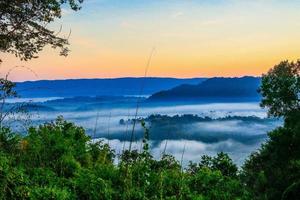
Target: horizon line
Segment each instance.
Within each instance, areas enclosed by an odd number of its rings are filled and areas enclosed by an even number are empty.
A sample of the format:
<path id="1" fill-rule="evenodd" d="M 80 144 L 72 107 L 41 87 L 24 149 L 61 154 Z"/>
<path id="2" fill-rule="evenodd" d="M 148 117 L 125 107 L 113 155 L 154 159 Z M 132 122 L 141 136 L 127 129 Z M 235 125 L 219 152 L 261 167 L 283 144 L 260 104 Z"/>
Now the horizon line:
<path id="1" fill-rule="evenodd" d="M 42 81 L 59 81 L 78 80 L 103 80 L 122 79 L 144 79 L 142 78 L 149 79 L 156 79 L 154 78 L 163 79 L 177 79 L 181 80 L 186 79 L 202 79 L 221 78 L 239 78 L 250 77 L 259 78 L 262 76 L 245 75 L 241 75 L 243 76 L 220 76 L 202 77 L 178 77 L 152 76 L 146 77 L 138 76 L 134 77 L 136 76 L 129 77 L 131 76 L 117 77 L 110 77 L 98 78 L 100 77 L 94 78 L 75 78 L 49 79 L 40 79 L 34 80 L 16 81 L 12 81 L 15 83 L 35 82 Z"/>

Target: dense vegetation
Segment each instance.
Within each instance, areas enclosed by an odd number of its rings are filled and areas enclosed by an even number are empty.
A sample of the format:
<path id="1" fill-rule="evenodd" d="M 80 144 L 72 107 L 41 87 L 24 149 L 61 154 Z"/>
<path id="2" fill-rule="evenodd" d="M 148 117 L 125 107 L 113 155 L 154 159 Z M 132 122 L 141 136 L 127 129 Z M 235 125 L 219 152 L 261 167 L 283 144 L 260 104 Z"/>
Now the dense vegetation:
<path id="1" fill-rule="evenodd" d="M 267 108 L 269 116 L 284 118 L 284 126 L 280 127 L 269 133 L 269 139 L 267 143 L 263 144 L 259 152 L 253 153 L 246 162 L 243 168 L 243 181 L 254 196 L 258 199 L 299 199 L 300 195 L 300 98 L 300 61 L 295 62 L 297 63 L 285 61 L 278 64 L 266 74 L 262 78 L 262 84 L 259 90 L 263 97 L 261 102 L 261 106 Z"/>
<path id="2" fill-rule="evenodd" d="M 120 155 L 116 155 L 109 145 L 102 142 L 94 142 L 86 135 L 84 129 L 64 120 L 60 117 L 54 122 L 30 128 L 27 134 L 23 136 L 11 132 L 8 127 L 2 127 L 0 133 L 0 199 L 229 199 L 297 199 L 300 195 L 300 134 L 299 75 L 299 66 L 296 72 L 285 73 L 293 64 L 286 62 L 277 66 L 263 77 L 261 92 L 263 96 L 262 106 L 269 108 L 269 116 L 284 117 L 284 126 L 280 127 L 269 133 L 269 140 L 263 145 L 259 151 L 252 154 L 239 171 L 237 167 L 227 155 L 221 152 L 215 157 L 203 156 L 199 163 L 191 162 L 186 168 L 182 169 L 181 162 L 176 160 L 172 155 L 163 154 L 160 160 L 154 160 L 149 151 L 149 132 L 144 121 L 141 121 L 144 132 L 144 139 L 140 150 L 126 150 Z M 286 78 L 290 79 L 288 88 L 293 91 L 286 91 L 291 95 L 282 97 L 279 89 L 269 90 L 268 84 L 277 84 Z"/>
<path id="3" fill-rule="evenodd" d="M 299 199 L 300 193 L 300 92 L 300 62 L 292 63 L 285 61 L 276 66 L 267 74 L 262 77 L 262 85 L 260 89 L 263 98 L 261 105 L 268 108 L 270 116 L 284 118 L 284 126 L 280 127 L 269 133 L 269 139 L 258 152 L 253 153 L 245 163 L 240 171 L 227 154 L 220 153 L 215 157 L 203 156 L 199 163 L 191 163 L 183 170 L 180 162 L 170 155 L 162 155 L 161 160 L 154 160 L 149 152 L 148 138 L 150 133 L 142 120 L 142 125 L 145 129 L 143 142 L 141 150 L 125 151 L 120 155 L 116 155 L 109 145 L 102 142 L 93 142 L 85 133 L 84 129 L 64 120 L 60 117 L 54 122 L 30 128 L 26 135 L 20 135 L 11 131 L 9 127 L 3 126 L 2 122 L 6 116 L 1 108 L 0 139 L 0 199 L 92 199 L 191 199 L 195 200 L 210 199 L 256 199 L 261 200 L 274 199 Z M 6 0 L 0 2 L 0 51 L 14 54 L 21 59 L 28 60 L 35 57 L 38 52 L 46 45 L 61 49 L 61 54 L 65 55 L 69 52 L 66 47 L 68 43 L 67 39 L 58 37 L 54 32 L 46 28 L 46 24 L 61 16 L 61 6 L 67 2 L 73 10 L 78 10 L 82 0 L 14 1 Z M 4 103 L 6 98 L 15 96 L 13 89 L 15 85 L 5 77 L 0 79 L 0 100 Z"/>
<path id="4" fill-rule="evenodd" d="M 148 133 L 146 129 L 142 152 L 134 151 L 126 151 L 121 155 L 118 164 L 114 164 L 115 155 L 108 145 L 101 142 L 93 143 L 81 128 L 60 118 L 56 122 L 42 125 L 37 128 L 31 128 L 26 136 L 22 137 L 12 133 L 7 129 L 3 128 L 1 132 L 1 161 L 0 165 L 1 181 L 1 199 L 8 199 L 234 199 L 238 198 L 247 199 L 250 195 L 242 185 L 238 178 L 238 172 L 237 168 L 226 154 L 220 153 L 216 158 L 204 157 L 199 164 L 193 163 L 183 172 L 180 165 L 171 155 L 163 155 L 162 160 L 154 160 L 149 153 L 149 147 L 147 141 Z"/>

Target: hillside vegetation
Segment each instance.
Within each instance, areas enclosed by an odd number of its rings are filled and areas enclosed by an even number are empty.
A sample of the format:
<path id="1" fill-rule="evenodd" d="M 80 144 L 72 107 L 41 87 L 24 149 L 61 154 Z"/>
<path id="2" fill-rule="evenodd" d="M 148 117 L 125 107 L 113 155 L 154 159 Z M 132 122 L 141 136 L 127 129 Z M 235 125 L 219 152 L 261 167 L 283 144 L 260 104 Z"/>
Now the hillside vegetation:
<path id="1" fill-rule="evenodd" d="M 11 110 L 5 110 L 4 104 L 6 99 L 16 97 L 15 84 L 8 79 L 9 71 L 6 76 L 0 78 L 0 99 L 2 103 L 0 109 L 0 200 L 67 200 L 76 199 L 97 200 L 101 199 L 148 200 L 162 199 L 203 200 L 253 200 L 297 200 L 300 196 L 300 61 L 294 62 L 285 61 L 278 64 L 266 74 L 262 76 L 260 91 L 262 96 L 261 107 L 268 109 L 269 117 L 276 117 L 284 119 L 284 125 L 268 133 L 268 139 L 259 150 L 251 155 L 239 170 L 228 155 L 221 152 L 214 157 L 203 156 L 199 163 L 191 162 L 186 168 L 182 168 L 182 159 L 178 161 L 171 155 L 162 154 L 160 160 L 155 160 L 150 153 L 149 140 L 150 133 L 142 119 L 141 124 L 144 129 L 142 144 L 139 150 L 128 149 L 117 155 L 109 145 L 101 141 L 95 142 L 86 134 L 84 129 L 59 117 L 56 121 L 29 128 L 25 134 L 21 135 L 12 131 L 10 125 L 3 125 L 8 114 L 16 114 Z M 0 1 L 0 25 L 1 29 L 0 38 L 0 52 L 13 55 L 25 61 L 38 57 L 38 53 L 48 46 L 59 49 L 62 56 L 66 56 L 69 51 L 69 40 L 50 28 L 52 23 L 63 16 L 63 10 L 69 8 L 74 11 L 78 11 L 81 7 L 82 0 L 19 1 Z M 250 96 L 257 99 L 256 88 L 261 81 L 257 78 L 244 77 L 232 79 L 234 82 L 223 79 L 210 79 L 196 86 L 184 85 L 165 92 L 158 93 L 150 98 L 158 97 L 164 100 L 172 99 L 177 96 L 184 100 L 191 98 L 214 97 L 221 97 L 234 96 L 240 99 Z M 97 87 L 91 84 L 83 85 L 79 84 L 83 95 L 87 88 L 91 86 L 93 93 Z M 58 87 L 68 88 L 66 83 Z M 216 88 L 217 81 L 222 87 Z M 157 81 L 157 86 L 162 86 Z"/>
<path id="2" fill-rule="evenodd" d="M 30 128 L 27 134 L 22 136 L 10 131 L 9 127 L 1 127 L 0 132 L 0 199 L 114 199 L 209 199 L 213 200 L 252 199 L 297 199 L 300 195 L 300 110 L 299 99 L 300 81 L 299 76 L 300 62 L 294 63 L 282 62 L 263 77 L 260 91 L 263 97 L 261 105 L 269 110 L 269 116 L 280 117 L 284 118 L 284 126 L 277 128 L 268 134 L 268 141 L 261 147 L 259 151 L 252 154 L 241 169 L 237 168 L 228 155 L 221 152 L 215 157 L 203 156 L 199 163 L 191 162 L 184 170 L 179 162 L 171 155 L 162 154 L 161 159 L 155 161 L 149 152 L 149 132 L 144 121 L 140 121 L 145 132 L 140 150 L 124 150 L 121 155 L 117 155 L 106 143 L 93 141 L 85 133 L 84 129 L 60 118 L 53 122 Z"/>

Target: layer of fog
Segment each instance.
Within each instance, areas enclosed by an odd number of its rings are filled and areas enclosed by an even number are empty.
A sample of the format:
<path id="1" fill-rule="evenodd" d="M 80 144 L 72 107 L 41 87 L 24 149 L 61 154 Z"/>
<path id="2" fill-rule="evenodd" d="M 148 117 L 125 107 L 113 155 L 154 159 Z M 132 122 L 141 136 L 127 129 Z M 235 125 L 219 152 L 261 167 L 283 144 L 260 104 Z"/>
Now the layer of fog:
<path id="1" fill-rule="evenodd" d="M 156 159 L 160 157 L 164 144 L 168 141 L 167 152 L 173 155 L 180 161 L 184 145 L 186 145 L 186 149 L 184 155 L 184 161 L 185 165 L 189 160 L 198 161 L 203 154 L 214 155 L 221 151 L 228 153 L 236 163 L 240 165 L 250 153 L 254 151 L 266 140 L 267 132 L 280 125 L 280 122 L 265 123 L 247 122 L 236 120 L 223 121 L 203 122 L 187 124 L 182 127 L 184 131 L 180 135 L 181 138 L 176 139 L 151 141 L 152 147 L 151 151 Z M 31 115 L 31 119 L 33 123 L 38 124 L 50 121 L 61 115 L 67 120 L 71 121 L 80 126 L 84 127 L 89 135 L 104 138 L 113 138 L 108 142 L 117 152 L 121 152 L 124 142 L 127 147 L 133 125 L 126 126 L 119 123 L 120 119 L 130 119 L 134 118 L 135 110 L 135 106 L 121 107 L 106 107 L 101 109 L 84 111 L 67 111 L 62 107 L 57 111 L 38 111 Z M 211 103 L 209 104 L 187 105 L 144 106 L 142 104 L 138 111 L 138 117 L 146 117 L 152 114 L 157 114 L 173 116 L 175 115 L 192 114 L 204 117 L 207 116 L 215 119 L 228 116 L 255 116 L 263 119 L 267 116 L 265 110 L 261 109 L 258 103 Z M 136 133 L 142 133 L 142 128 L 137 124 Z M 141 144 L 138 142 L 134 146 L 140 149 Z M 150 127 L 150 135 L 153 134 Z M 213 140 L 207 139 L 208 138 L 213 138 Z M 122 135 L 123 138 L 118 137 Z"/>
<path id="2" fill-rule="evenodd" d="M 159 159 L 162 157 L 163 153 L 173 155 L 179 163 L 182 161 L 183 166 L 188 166 L 189 161 L 198 162 L 200 161 L 201 156 L 205 155 L 214 156 L 219 152 L 224 152 L 229 154 L 231 158 L 237 165 L 241 166 L 250 153 L 256 150 L 260 147 L 260 142 L 252 145 L 246 145 L 232 140 L 228 140 L 216 143 L 207 144 L 199 141 L 189 140 L 164 140 L 159 142 L 150 141 L 151 153 L 155 159 Z M 129 148 L 129 141 L 121 141 L 116 139 L 112 140 L 102 138 L 96 140 L 103 140 L 103 142 L 107 143 L 114 149 L 116 154 L 119 155 L 123 150 Z M 135 141 L 132 146 L 132 149 L 137 149 L 135 150 L 141 151 L 142 145 L 142 141 Z M 115 161 L 118 162 L 118 160 Z"/>
<path id="3" fill-rule="evenodd" d="M 31 118 L 36 124 L 53 120 L 58 116 L 62 116 L 66 119 L 75 123 L 85 128 L 88 134 L 95 136 L 104 137 L 110 134 L 113 139 L 120 139 L 118 136 L 112 137 L 115 134 L 122 135 L 123 138 L 127 131 L 131 131 L 133 125 L 125 126 L 120 125 L 119 121 L 122 119 L 126 120 L 129 119 L 133 119 L 135 114 L 135 108 L 130 107 L 124 108 L 108 108 L 91 111 L 64 111 L 46 112 L 40 111 L 33 114 Z M 266 112 L 259 107 L 258 103 L 216 103 L 212 104 L 186 105 L 171 106 L 173 105 L 165 106 L 140 107 L 138 111 L 138 117 L 142 117 L 144 118 L 152 114 L 170 115 L 168 116 L 187 114 L 193 114 L 204 117 L 207 116 L 213 118 L 217 118 L 229 116 L 256 116 L 262 118 L 266 117 Z M 246 136 L 251 135 L 265 135 L 267 131 L 273 129 L 276 124 L 264 123 L 244 123 L 241 121 L 223 121 L 205 122 L 190 124 L 182 127 L 183 133 L 179 133 L 184 135 L 205 134 L 218 134 L 220 137 L 226 134 Z M 136 131 L 138 132 L 141 128 L 138 123 Z M 183 139 L 192 139 L 194 138 L 183 137 Z"/>
<path id="4" fill-rule="evenodd" d="M 146 117 L 152 114 L 157 114 L 173 116 L 179 114 L 177 115 L 188 114 L 194 114 L 200 116 L 205 116 L 213 118 L 217 118 L 229 116 L 256 116 L 262 118 L 267 116 L 265 111 L 259 107 L 258 103 L 213 103 L 209 104 L 187 105 L 177 105 L 155 106 L 146 106 L 148 107 L 140 106 L 138 113 L 138 117 Z M 62 106 L 59 111 L 48 112 L 38 111 L 35 114 L 32 119 L 35 120 L 43 120 L 45 121 L 54 120 L 57 116 L 62 115 L 66 119 L 82 124 L 86 128 L 94 128 L 95 122 L 97 118 L 99 123 L 100 124 L 107 124 L 108 121 L 110 121 L 111 125 L 117 125 L 120 119 L 130 119 L 134 118 L 135 112 L 135 107 L 126 107 L 118 108 L 112 107 L 99 109 L 91 111 L 65 111 Z"/>
<path id="5" fill-rule="evenodd" d="M 63 99 L 63 97 L 41 97 L 39 98 L 10 98 L 6 99 L 6 103 L 43 103 L 49 101 L 60 99 Z"/>

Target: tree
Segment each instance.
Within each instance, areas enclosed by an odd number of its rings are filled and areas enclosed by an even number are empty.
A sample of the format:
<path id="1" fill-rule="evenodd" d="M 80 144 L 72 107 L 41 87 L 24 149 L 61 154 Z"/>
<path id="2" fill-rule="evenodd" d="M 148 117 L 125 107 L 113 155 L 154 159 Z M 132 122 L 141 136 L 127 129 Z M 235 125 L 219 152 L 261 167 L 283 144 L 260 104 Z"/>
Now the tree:
<path id="1" fill-rule="evenodd" d="M 193 174 L 198 173 L 196 172 L 202 169 L 205 168 L 209 169 L 213 171 L 220 171 L 224 177 L 225 176 L 235 178 L 237 177 L 237 173 L 238 171 L 237 167 L 233 162 L 231 158 L 226 153 L 222 152 L 219 152 L 216 157 L 207 156 L 207 155 L 202 156 L 199 164 L 197 165 L 196 163 L 190 162 L 189 165 L 188 171 Z"/>
<path id="2" fill-rule="evenodd" d="M 256 199 L 297 199 L 300 195 L 299 185 L 300 175 L 300 104 L 299 100 L 300 84 L 300 63 L 299 59 L 296 63 L 292 62 L 284 61 L 275 66 L 267 74 L 263 75 L 260 91 L 263 97 L 261 104 L 262 107 L 266 107 L 270 116 L 284 118 L 284 125 L 268 133 L 268 141 L 264 143 L 258 152 L 253 153 L 245 163 L 243 167 L 243 172 L 242 177 L 244 182 Z"/>
<path id="3" fill-rule="evenodd" d="M 69 49 L 67 48 L 68 42 L 67 38 L 60 37 L 46 26 L 57 18 L 60 18 L 62 14 L 62 6 L 68 3 L 71 9 L 76 11 L 80 9 L 80 4 L 84 0 L 49 0 L 45 1 L 37 0 L 0 0 L 0 51 L 13 54 L 22 60 L 28 60 L 37 57 L 37 53 L 43 49 L 47 45 L 51 45 L 52 48 L 60 48 L 60 54 L 64 56 L 68 54 Z"/>
<path id="4" fill-rule="evenodd" d="M 296 62 L 291 62 L 285 61 L 281 62 L 272 69 L 266 74 L 262 75 L 262 82 L 259 91 L 263 97 L 260 105 L 264 108 L 268 108 L 268 113 L 270 116 L 279 117 L 287 116 L 289 113 L 296 112 L 300 110 L 300 59 Z"/>
<path id="5" fill-rule="evenodd" d="M 69 51 L 68 46 L 68 38 L 59 37 L 58 34 L 48 28 L 47 25 L 56 19 L 61 17 L 62 13 L 62 7 L 65 4 L 69 4 L 69 6 L 72 10 L 76 11 L 80 9 L 80 5 L 84 0 L 49 0 L 45 1 L 37 0 L 0 0 L 0 51 L 6 53 L 11 53 L 22 60 L 29 60 L 33 58 L 37 58 L 37 53 L 41 51 L 46 45 L 51 45 L 52 48 L 60 48 L 60 55 L 66 56 Z M 24 112 L 24 105 L 17 105 L 9 107 L 6 106 L 6 98 L 17 97 L 16 91 L 14 90 L 15 84 L 8 79 L 8 76 L 11 71 L 11 69 L 6 76 L 0 78 L 0 127 L 2 127 L 4 121 L 11 115 Z M 2 64 L 2 60 L 0 58 L 0 65 Z"/>

